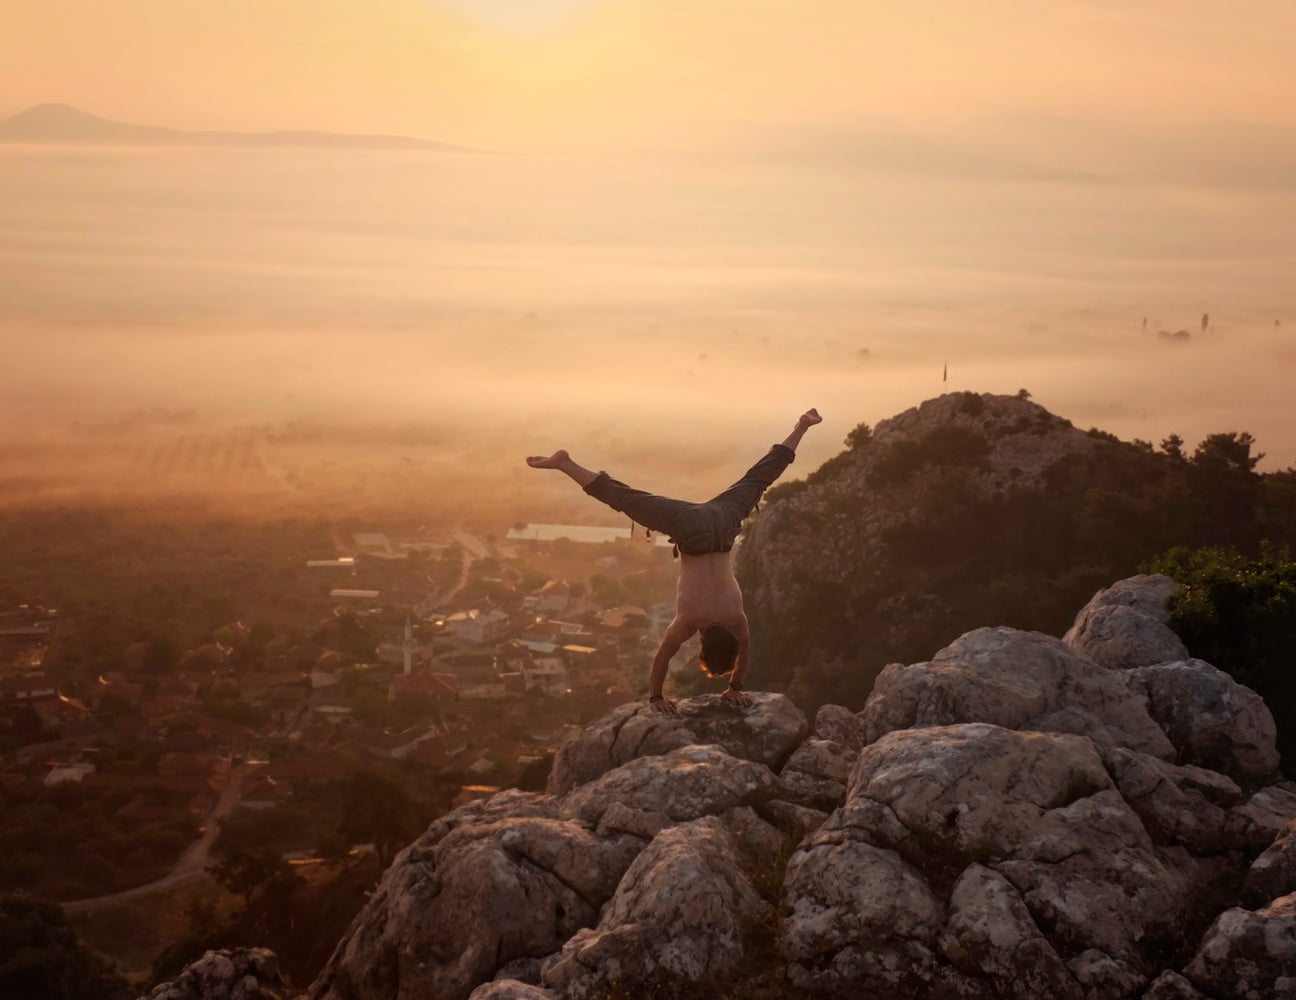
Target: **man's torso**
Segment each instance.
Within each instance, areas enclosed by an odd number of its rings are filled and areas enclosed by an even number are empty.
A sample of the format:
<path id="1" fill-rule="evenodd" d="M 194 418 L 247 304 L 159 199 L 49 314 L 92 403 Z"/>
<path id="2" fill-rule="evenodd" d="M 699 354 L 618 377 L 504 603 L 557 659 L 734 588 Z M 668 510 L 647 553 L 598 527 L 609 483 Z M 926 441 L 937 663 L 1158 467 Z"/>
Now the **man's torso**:
<path id="1" fill-rule="evenodd" d="M 703 555 L 688 555 L 681 552 L 676 611 L 678 617 L 699 628 L 712 623 L 732 624 L 744 618 L 742 594 L 733 573 L 729 552 L 717 552 Z"/>

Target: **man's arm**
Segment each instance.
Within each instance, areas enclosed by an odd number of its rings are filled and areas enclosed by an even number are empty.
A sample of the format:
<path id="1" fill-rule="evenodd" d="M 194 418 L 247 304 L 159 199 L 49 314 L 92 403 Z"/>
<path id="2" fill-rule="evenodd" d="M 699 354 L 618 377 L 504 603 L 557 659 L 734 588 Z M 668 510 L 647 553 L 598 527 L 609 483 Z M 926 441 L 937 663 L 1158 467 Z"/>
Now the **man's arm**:
<path id="1" fill-rule="evenodd" d="M 749 664 L 750 652 L 750 638 L 747 620 L 745 614 L 740 624 L 734 631 L 739 643 L 739 648 L 728 688 L 721 694 L 722 700 L 745 707 L 751 704 L 751 698 L 744 692 L 743 681 Z"/>
<path id="2" fill-rule="evenodd" d="M 809 428 L 822 422 L 822 418 L 818 413 L 817 409 L 811 408 L 799 417 L 792 431 L 784 441 L 783 445 L 795 452 L 797 447 L 805 433 Z"/>
<path id="3" fill-rule="evenodd" d="M 677 711 L 673 702 L 663 696 L 663 685 L 671 660 L 683 644 L 697 629 L 693 626 L 687 625 L 677 616 L 669 625 L 655 654 L 649 680 L 649 701 L 654 710 L 672 713 Z"/>

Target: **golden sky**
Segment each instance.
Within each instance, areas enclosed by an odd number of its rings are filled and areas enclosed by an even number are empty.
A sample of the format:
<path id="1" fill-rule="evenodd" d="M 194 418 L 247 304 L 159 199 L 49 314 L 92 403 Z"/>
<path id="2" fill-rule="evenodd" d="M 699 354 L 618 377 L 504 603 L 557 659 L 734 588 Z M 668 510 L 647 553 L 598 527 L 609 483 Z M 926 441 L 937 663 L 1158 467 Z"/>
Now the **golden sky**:
<path id="1" fill-rule="evenodd" d="M 973 116 L 1038 115 L 1175 130 L 1236 126 L 1291 128 L 1296 122 L 1290 39 L 1296 36 L 1296 5 L 1289 0 L 1253 0 L 1234 6 L 1211 0 L 906 0 L 902 3 L 861 0 L 0 0 L 0 114 L 45 101 L 66 102 L 118 120 L 196 128 L 314 128 L 358 132 L 394 132 L 484 147 L 534 149 L 598 146 L 684 148 L 751 125 L 792 125 L 862 116 L 917 122 Z"/>

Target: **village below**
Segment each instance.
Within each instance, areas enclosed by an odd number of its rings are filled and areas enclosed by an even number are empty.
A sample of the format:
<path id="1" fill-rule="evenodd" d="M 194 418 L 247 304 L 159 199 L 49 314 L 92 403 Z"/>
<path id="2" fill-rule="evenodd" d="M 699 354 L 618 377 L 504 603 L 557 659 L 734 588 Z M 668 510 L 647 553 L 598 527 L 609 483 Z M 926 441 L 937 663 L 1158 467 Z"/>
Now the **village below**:
<path id="1" fill-rule="evenodd" d="M 459 532 L 331 531 L 337 551 L 305 553 L 294 575 L 296 607 L 325 609 L 294 627 L 260 623 L 267 609 L 251 607 L 187 649 L 162 633 L 99 652 L 102 668 L 88 671 L 77 652 L 85 627 L 61 609 L 30 602 L 0 609 L 0 890 L 59 901 L 86 940 L 135 977 L 147 977 L 163 951 L 210 931 L 216 917 L 254 906 L 259 891 L 283 877 L 318 884 L 345 877 L 370 886 L 396 851 L 444 811 L 509 787 L 543 788 L 557 746 L 584 725 L 644 693 L 653 651 L 672 614 L 673 561 L 664 539 L 632 538 L 629 529 L 519 523 L 496 537 Z"/>

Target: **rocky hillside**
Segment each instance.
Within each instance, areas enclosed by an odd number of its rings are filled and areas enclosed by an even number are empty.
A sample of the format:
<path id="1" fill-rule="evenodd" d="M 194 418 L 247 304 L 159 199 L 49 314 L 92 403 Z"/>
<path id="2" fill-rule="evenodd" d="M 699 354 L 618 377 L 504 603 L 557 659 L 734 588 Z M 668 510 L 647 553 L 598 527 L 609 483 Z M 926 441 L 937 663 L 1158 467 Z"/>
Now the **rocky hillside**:
<path id="1" fill-rule="evenodd" d="M 1139 576 L 1102 591 L 1078 614 L 1064 638 L 997 627 L 968 632 L 924 662 L 887 667 L 861 713 L 826 704 L 812 723 L 783 695 L 763 693 L 746 713 L 729 709 L 712 696 L 684 700 L 679 718 L 625 705 L 563 746 L 546 794 L 507 791 L 444 816 L 399 855 L 305 997 L 311 1000 L 587 1000 L 624 997 L 847 997 L 1249 1000 L 1296 995 L 1296 786 L 1275 781 L 1274 723 L 1261 698 L 1187 652 L 1165 624 L 1169 579 Z M 283 996 L 269 955 L 213 953 L 151 998 Z"/>
<path id="2" fill-rule="evenodd" d="M 1140 564 L 1175 545 L 1252 545 L 1260 537 L 1289 538 L 1296 525 L 1265 523 L 1266 511 L 1283 510 L 1296 494 L 1268 504 L 1259 502 L 1265 482 L 1250 469 L 1248 437 L 1214 435 L 1189 457 L 1173 442 L 1158 452 L 1147 442 L 1124 443 L 1101 431 L 1081 431 L 1022 395 L 1002 396 L 954 392 L 851 434 L 847 449 L 802 481 L 777 484 L 750 525 L 735 558 L 753 629 L 756 682 L 812 707 L 828 700 L 860 708 L 884 664 L 915 659 L 984 623 L 1060 633 L 1078 604 L 1105 582 L 1136 572 Z"/>

